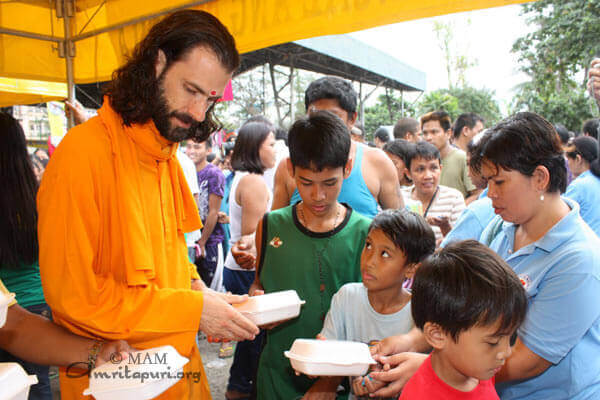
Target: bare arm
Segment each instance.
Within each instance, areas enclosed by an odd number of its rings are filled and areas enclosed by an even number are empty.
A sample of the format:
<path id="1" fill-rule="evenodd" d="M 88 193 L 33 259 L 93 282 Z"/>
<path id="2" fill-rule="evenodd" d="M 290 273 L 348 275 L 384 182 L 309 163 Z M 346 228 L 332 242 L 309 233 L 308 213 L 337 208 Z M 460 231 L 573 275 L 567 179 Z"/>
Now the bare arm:
<path id="1" fill-rule="evenodd" d="M 395 209 L 404 208 L 404 202 L 400 192 L 400 188 L 396 169 L 392 161 L 381 151 L 373 151 L 370 155 L 379 178 L 380 188 L 377 199 L 382 209 Z"/>
<path id="2" fill-rule="evenodd" d="M 496 382 L 519 380 L 531 378 L 539 375 L 548 369 L 553 364 L 531 351 L 518 337 L 517 340 L 512 350 L 512 354 L 506 361 L 506 362 L 500 371 L 496 374 Z"/>
<path id="3" fill-rule="evenodd" d="M 256 254 L 256 249 L 254 245 L 256 228 L 261 218 L 268 210 L 269 191 L 261 176 L 252 174 L 246 176 L 241 180 L 235 195 L 235 198 L 241 206 L 242 210 L 241 233 L 241 238 L 235 245 L 253 254 Z"/>
<path id="4" fill-rule="evenodd" d="M 295 183 L 289 173 L 287 166 L 287 160 L 282 160 L 279 164 L 276 171 L 274 179 L 274 187 L 273 200 L 271 210 L 279 209 L 289 205 L 295 187 Z"/>
<path id="5" fill-rule="evenodd" d="M 203 221 L 204 226 L 203 226 L 201 238 L 199 239 L 198 243 L 202 250 L 203 255 L 204 253 L 204 248 L 217 223 L 218 218 L 218 214 L 221 205 L 222 197 L 214 194 L 209 194 L 209 208 L 207 216 L 205 221 Z"/>
<path id="6" fill-rule="evenodd" d="M 8 308 L 7 322 L 4 327 L 0 329 L 0 347 L 14 355 L 27 361 L 44 365 L 68 366 L 75 363 L 83 363 L 87 362 L 90 351 L 96 342 L 91 339 L 75 335 L 62 327 L 41 316 L 31 313 L 18 305 L 14 305 Z M 97 365 L 109 361 L 111 354 L 134 350 L 123 340 L 105 343 L 102 347 L 97 359 Z"/>

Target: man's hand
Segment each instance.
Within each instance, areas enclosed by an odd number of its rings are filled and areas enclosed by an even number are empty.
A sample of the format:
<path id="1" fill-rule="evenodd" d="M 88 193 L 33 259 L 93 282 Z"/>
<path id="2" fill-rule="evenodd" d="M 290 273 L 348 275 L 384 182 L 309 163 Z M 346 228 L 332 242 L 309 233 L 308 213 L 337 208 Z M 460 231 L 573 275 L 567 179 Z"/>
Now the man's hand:
<path id="1" fill-rule="evenodd" d="M 386 383 L 373 379 L 371 375 L 355 377 L 351 383 L 353 393 L 357 396 L 366 396 L 371 393 L 373 393 L 382 388 L 386 386 Z"/>
<path id="2" fill-rule="evenodd" d="M 590 68 L 588 74 L 588 81 L 587 85 L 592 95 L 596 100 L 597 103 L 600 103 L 600 59 L 596 57 L 591 63 Z"/>
<path id="3" fill-rule="evenodd" d="M 198 253 L 200 253 L 196 255 L 204 259 L 206 256 L 206 251 L 205 244 L 200 242 L 197 242 L 198 247 L 196 248 Z"/>
<path id="4" fill-rule="evenodd" d="M 87 121 L 88 117 L 84 108 L 79 102 L 75 100 L 74 103 L 68 102 L 70 101 L 65 101 L 65 113 L 68 119 L 72 112 L 74 123 L 77 125 L 81 124 Z"/>
<path id="5" fill-rule="evenodd" d="M 256 261 L 255 250 L 252 246 L 247 243 L 242 242 L 238 240 L 231 249 L 232 254 L 236 262 L 241 268 L 250 270 L 256 268 Z"/>
<path id="6" fill-rule="evenodd" d="M 448 216 L 430 217 L 427 217 L 427 221 L 430 225 L 437 226 L 439 227 L 443 235 L 446 236 L 450 231 L 452 229 L 450 223 L 449 218 Z"/>
<path id="7" fill-rule="evenodd" d="M 101 350 L 98 354 L 96 361 L 96 366 L 99 366 L 108 362 L 114 363 L 119 360 L 128 360 L 128 353 L 133 352 L 138 350 L 131 347 L 126 341 L 122 340 L 116 340 L 118 341 L 107 342 L 103 344 Z"/>
<path id="8" fill-rule="evenodd" d="M 207 288 L 203 281 L 200 279 L 192 279 L 191 284 L 191 289 L 197 291 L 201 291 Z"/>
<path id="9" fill-rule="evenodd" d="M 370 375 L 376 380 L 387 384 L 388 385 L 372 393 L 374 397 L 396 397 L 400 392 L 406 383 L 414 374 L 426 359 L 428 354 L 406 352 L 397 354 L 390 356 L 376 356 L 376 360 L 384 365 L 383 371 L 373 372 Z"/>
<path id="10" fill-rule="evenodd" d="M 221 224 L 228 224 L 230 223 L 230 219 L 228 215 L 224 212 L 223 211 L 219 211 L 218 213 L 218 217 L 217 222 Z"/>
<path id="11" fill-rule="evenodd" d="M 231 304 L 242 303 L 247 300 L 247 295 L 241 296 L 236 295 L 219 293 L 209 289 L 203 290 L 204 296 L 202 314 L 199 329 L 208 336 L 218 339 L 225 340 L 234 341 L 253 340 L 259 332 L 258 327 L 231 306 Z"/>

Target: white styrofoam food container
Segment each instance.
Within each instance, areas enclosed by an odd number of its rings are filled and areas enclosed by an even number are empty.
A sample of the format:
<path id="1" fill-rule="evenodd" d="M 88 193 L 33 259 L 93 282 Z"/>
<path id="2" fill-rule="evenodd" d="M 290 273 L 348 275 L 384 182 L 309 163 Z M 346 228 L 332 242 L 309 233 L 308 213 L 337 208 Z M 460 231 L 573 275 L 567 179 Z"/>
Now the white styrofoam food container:
<path id="1" fill-rule="evenodd" d="M 259 326 L 289 319 L 297 317 L 300 313 L 301 305 L 306 302 L 301 300 L 295 290 L 287 290 L 285 291 L 275 292 L 263 295 L 250 297 L 246 302 L 234 305 L 235 308 L 254 323 Z"/>
<path id="2" fill-rule="evenodd" d="M 30 386 L 38 383 L 38 378 L 34 375 L 27 375 L 26 371 L 17 363 L 8 363 L 0 363 L 0 400 L 27 400 L 29 394 Z"/>
<path id="3" fill-rule="evenodd" d="M 14 293 L 5 294 L 0 292 L 0 328 L 3 327 L 6 321 L 8 309 L 8 305 L 13 301 L 15 297 Z"/>
<path id="4" fill-rule="evenodd" d="M 306 375 L 319 376 L 360 376 L 366 374 L 371 364 L 376 364 L 376 362 L 371 356 L 369 348 L 366 344 L 357 342 L 328 340 L 300 339 L 295 339 L 290 350 L 284 352 L 284 355 L 289 358 L 293 369 Z"/>
<path id="5" fill-rule="evenodd" d="M 98 400 L 143 400 L 155 398 L 180 380 L 183 375 L 183 367 L 190 360 L 181 356 L 172 346 L 168 345 L 131 353 L 118 364 L 108 362 L 92 370 L 90 374 L 89 387 L 82 394 L 91 395 Z"/>

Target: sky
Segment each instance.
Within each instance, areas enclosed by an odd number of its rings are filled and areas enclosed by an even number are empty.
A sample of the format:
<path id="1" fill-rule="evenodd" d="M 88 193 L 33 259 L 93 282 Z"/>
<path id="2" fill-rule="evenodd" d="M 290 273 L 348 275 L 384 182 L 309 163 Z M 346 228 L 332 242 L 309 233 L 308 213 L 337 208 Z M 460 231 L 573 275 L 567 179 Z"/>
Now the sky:
<path id="1" fill-rule="evenodd" d="M 525 17 L 520 16 L 521 5 L 507 6 L 461 13 L 394 24 L 351 33 L 351 36 L 391 55 L 403 62 L 426 73 L 426 91 L 448 87 L 448 82 L 445 63 L 433 26 L 436 20 L 453 24 L 455 41 L 459 54 L 466 54 L 478 64 L 467 71 L 467 83 L 476 88 L 487 88 L 493 90 L 504 114 L 513 96 L 515 86 L 527 80 L 526 76 L 518 71 L 517 56 L 510 51 L 515 40 L 529 32 L 531 28 L 527 26 Z"/>

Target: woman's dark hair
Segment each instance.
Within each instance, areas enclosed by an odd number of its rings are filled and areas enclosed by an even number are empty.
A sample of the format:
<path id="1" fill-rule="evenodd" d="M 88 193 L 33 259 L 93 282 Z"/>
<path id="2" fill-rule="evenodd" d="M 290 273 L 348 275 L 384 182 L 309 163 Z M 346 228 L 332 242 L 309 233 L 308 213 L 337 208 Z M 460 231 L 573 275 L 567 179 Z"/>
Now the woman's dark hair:
<path id="1" fill-rule="evenodd" d="M 531 177 L 538 166 L 545 166 L 549 172 L 550 178 L 548 192 L 564 192 L 567 184 L 567 173 L 561 145 L 557 133 L 549 122 L 537 114 L 529 112 L 521 112 L 507 118 L 490 129 L 480 142 L 480 156 L 476 161 L 480 164 L 488 161 L 498 167 L 508 170 L 515 170 L 526 176 Z M 481 164 L 475 169 L 480 170 Z"/>
<path id="2" fill-rule="evenodd" d="M 409 164 L 412 153 L 415 151 L 415 144 L 406 140 L 402 139 L 396 139 L 386 143 L 383 148 L 383 152 L 389 153 L 398 157 L 403 160 L 404 163 L 407 168 Z"/>
<path id="3" fill-rule="evenodd" d="M 288 136 L 290 159 L 293 166 L 312 170 L 321 171 L 325 168 L 332 168 L 345 167 L 348 161 L 351 142 L 350 135 L 347 127 L 339 117 L 327 111 L 318 111 L 297 120 L 290 129 Z"/>
<path id="4" fill-rule="evenodd" d="M 330 99 L 337 100 L 339 106 L 349 114 L 354 114 L 356 112 L 357 104 L 357 94 L 351 83 L 341 78 L 333 76 L 328 76 L 312 81 L 305 92 L 305 108 L 308 110 L 309 105 L 316 101 L 324 99 Z"/>
<path id="5" fill-rule="evenodd" d="M 412 288 L 411 309 L 415 325 L 422 330 L 426 322 L 437 324 L 457 342 L 460 333 L 476 326 L 489 326 L 501 321 L 497 334 L 511 334 L 525 319 L 528 302 L 525 291 L 518 277 L 503 259 L 487 247 L 473 239 L 451 243 L 425 260 L 417 270 Z"/>
<path id="6" fill-rule="evenodd" d="M 554 128 L 559 137 L 561 144 L 566 145 L 568 142 L 571 136 L 570 132 L 568 130 L 564 125 L 560 123 L 556 123 L 555 125 L 554 123 Z"/>
<path id="7" fill-rule="evenodd" d="M 576 158 L 577 155 L 580 155 L 587 163 L 591 163 L 598 158 L 598 142 L 595 138 L 588 136 L 579 136 L 569 141 L 568 146 L 565 150 L 566 156 L 572 159 Z"/>
<path id="8" fill-rule="evenodd" d="M 267 138 L 269 133 L 273 132 L 273 125 L 263 122 L 250 122 L 244 124 L 239 130 L 236 141 L 234 146 L 231 160 L 231 164 L 234 171 L 246 171 L 251 173 L 262 174 L 266 168 L 261 161 L 259 152 L 261 146 Z"/>
<path id="9" fill-rule="evenodd" d="M 427 161 L 437 159 L 441 163 L 441 156 L 438 149 L 434 145 L 424 141 L 420 141 L 415 144 L 412 152 L 410 153 L 410 157 L 406 166 L 410 170 L 411 161 L 417 158 L 421 158 Z"/>
<path id="10" fill-rule="evenodd" d="M 374 218 L 369 228 L 369 232 L 375 229 L 381 230 L 395 245 L 399 249 L 404 253 L 407 263 L 418 263 L 424 260 L 425 258 L 434 253 L 436 245 L 434 232 L 425 219 L 416 213 L 404 209 L 394 210 L 388 209 L 377 214 Z"/>
<path id="11" fill-rule="evenodd" d="M 36 199 L 38 185 L 27 149 L 25 137 L 22 127 L 10 114 L 0 113 L 0 187 L 2 188 L 0 196 L 0 246 L 0 268 L 7 267 L 15 268 L 22 264 L 31 264 L 38 260 L 37 220 Z"/>
<path id="12" fill-rule="evenodd" d="M 112 81 L 106 86 L 105 94 L 109 96 L 112 108 L 122 117 L 124 123 L 129 126 L 134 123 L 144 123 L 148 121 L 160 111 L 160 104 L 158 100 L 160 93 L 159 80 L 156 76 L 156 64 L 159 50 L 163 51 L 166 57 L 165 71 L 175 62 L 179 61 L 195 48 L 202 46 L 212 50 L 224 68 L 231 73 L 239 66 L 239 56 L 233 37 L 219 20 L 207 12 L 195 10 L 182 10 L 171 14 L 153 26 L 147 35 L 135 48 L 127 63 L 114 72 Z M 212 105 L 206 112 L 205 120 L 200 125 L 193 140 L 201 142 L 211 133 L 218 129 L 218 124 L 212 117 Z"/>

